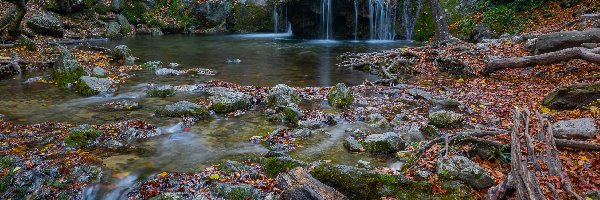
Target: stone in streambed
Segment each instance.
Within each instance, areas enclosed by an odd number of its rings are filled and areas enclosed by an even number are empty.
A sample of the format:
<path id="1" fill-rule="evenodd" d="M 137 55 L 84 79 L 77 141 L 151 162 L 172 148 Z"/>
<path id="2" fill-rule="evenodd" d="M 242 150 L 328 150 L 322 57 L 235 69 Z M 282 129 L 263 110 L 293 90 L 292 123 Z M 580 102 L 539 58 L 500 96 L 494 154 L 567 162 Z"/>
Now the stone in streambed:
<path id="1" fill-rule="evenodd" d="M 246 107 L 250 106 L 250 96 L 246 94 L 222 87 L 214 87 L 216 88 L 211 88 L 207 91 L 210 95 L 209 99 L 212 104 L 211 109 L 218 113 L 226 113 L 246 108 Z"/>
<path id="2" fill-rule="evenodd" d="M 354 98 L 352 94 L 352 92 L 346 85 L 342 83 L 339 83 L 332 87 L 327 96 L 327 99 L 330 106 L 340 108 L 347 107 L 353 104 Z"/>
<path id="3" fill-rule="evenodd" d="M 454 156 L 450 158 L 443 160 L 439 162 L 438 170 L 437 174 L 444 178 L 451 179 L 455 179 L 459 180 L 476 189 L 481 189 L 488 188 L 494 185 L 495 183 L 494 179 L 480 166 L 478 164 L 463 156 Z"/>
<path id="4" fill-rule="evenodd" d="M 76 84 L 76 89 L 77 93 L 78 93 L 85 96 L 89 96 L 96 95 L 98 94 L 107 92 L 110 88 L 111 82 L 111 80 L 107 78 L 100 78 L 88 76 L 82 76 Z"/>
<path id="5" fill-rule="evenodd" d="M 374 154 L 392 154 L 396 152 L 405 148 L 405 143 L 396 133 L 392 132 L 381 134 L 374 134 L 367 136 L 364 142 L 364 146 L 367 152 Z"/>
<path id="6" fill-rule="evenodd" d="M 160 109 L 155 112 L 157 116 L 179 117 L 195 117 L 199 119 L 203 119 L 208 117 L 210 114 L 208 110 L 204 107 L 190 102 L 188 101 L 181 101 L 176 103 L 168 105 L 167 105 L 162 109 Z"/>
<path id="7" fill-rule="evenodd" d="M 282 174 L 278 175 L 276 187 L 283 190 L 282 199 L 295 200 L 303 200 L 307 199 L 316 200 L 341 199 L 347 199 L 344 195 L 332 188 L 322 183 L 316 179 L 311 176 L 306 170 L 300 167 L 297 167 L 287 173 Z"/>

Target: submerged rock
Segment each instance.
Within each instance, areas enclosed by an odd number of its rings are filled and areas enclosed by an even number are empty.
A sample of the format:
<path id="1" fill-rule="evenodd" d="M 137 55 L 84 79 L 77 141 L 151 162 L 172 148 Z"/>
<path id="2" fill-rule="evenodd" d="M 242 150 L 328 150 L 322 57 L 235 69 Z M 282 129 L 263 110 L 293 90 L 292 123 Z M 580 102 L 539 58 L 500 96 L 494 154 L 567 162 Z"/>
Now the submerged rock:
<path id="1" fill-rule="evenodd" d="M 176 103 L 168 105 L 167 105 L 162 109 L 160 109 L 155 112 L 157 116 L 179 117 L 194 117 L 199 119 L 203 119 L 208 117 L 210 114 L 208 110 L 204 107 L 190 102 L 188 101 L 181 101 Z"/>
<path id="2" fill-rule="evenodd" d="M 103 105 L 104 109 L 111 111 L 128 111 L 137 110 L 141 108 L 140 104 L 138 102 L 131 100 L 125 99 L 121 99 L 123 100 L 119 100 L 107 103 Z"/>
<path id="3" fill-rule="evenodd" d="M 282 189 L 283 193 L 281 194 L 283 199 L 294 200 L 303 200 L 307 199 L 314 200 L 345 199 L 347 198 L 344 195 L 332 188 L 320 182 L 307 173 L 307 171 L 300 167 L 297 167 L 287 173 L 280 174 L 277 179 L 276 187 Z"/>
<path id="4" fill-rule="evenodd" d="M 60 38 L 62 38 L 64 34 L 64 28 L 62 22 L 57 18 L 53 16 L 49 15 L 42 15 L 44 16 L 37 15 L 39 16 L 34 16 L 30 18 L 27 22 L 27 27 L 37 34 L 55 37 Z"/>
<path id="5" fill-rule="evenodd" d="M 396 133 L 392 132 L 381 134 L 374 134 L 367 136 L 364 142 L 364 146 L 367 152 L 374 154 L 392 154 L 396 152 L 405 148 L 405 143 Z"/>
<path id="6" fill-rule="evenodd" d="M 464 116 L 460 114 L 455 112 L 442 110 L 443 111 L 438 111 L 430 113 L 429 114 L 429 124 L 433 125 L 439 128 L 448 128 L 459 127 L 462 123 L 464 119 Z"/>
<path id="7" fill-rule="evenodd" d="M 494 179 L 480 166 L 478 164 L 463 156 L 454 156 L 450 158 L 440 161 L 437 172 L 441 177 L 451 179 L 456 179 L 461 181 L 474 188 L 479 189 L 489 188 L 495 184 Z"/>
<path id="8" fill-rule="evenodd" d="M 99 78 L 87 76 L 82 76 L 76 84 L 76 91 L 80 94 L 85 96 L 89 96 L 96 95 L 98 94 L 107 92 L 110 88 L 111 82 L 111 80 L 107 78 Z"/>
<path id="9" fill-rule="evenodd" d="M 350 106 L 353 103 L 354 99 L 352 92 L 346 85 L 342 83 L 339 83 L 332 87 L 327 96 L 327 99 L 330 106 L 335 107 L 341 108 Z"/>
<path id="10" fill-rule="evenodd" d="M 568 120 L 559 121 L 553 124 L 553 133 L 555 137 L 564 138 L 593 138 L 600 133 L 595 122 L 595 119 L 591 118 L 582 118 L 578 119 Z"/>
<path id="11" fill-rule="evenodd" d="M 300 100 L 298 95 L 294 88 L 292 88 L 284 84 L 278 84 L 269 91 L 269 95 L 267 97 L 268 104 L 270 107 L 281 108 L 285 107 L 294 108 L 296 107 Z"/>
<path id="12" fill-rule="evenodd" d="M 219 87 L 211 88 L 207 91 L 211 96 L 209 98 L 212 104 L 211 109 L 218 113 L 226 113 L 245 108 L 250 106 L 250 96 L 246 94 L 232 90 L 227 88 Z"/>

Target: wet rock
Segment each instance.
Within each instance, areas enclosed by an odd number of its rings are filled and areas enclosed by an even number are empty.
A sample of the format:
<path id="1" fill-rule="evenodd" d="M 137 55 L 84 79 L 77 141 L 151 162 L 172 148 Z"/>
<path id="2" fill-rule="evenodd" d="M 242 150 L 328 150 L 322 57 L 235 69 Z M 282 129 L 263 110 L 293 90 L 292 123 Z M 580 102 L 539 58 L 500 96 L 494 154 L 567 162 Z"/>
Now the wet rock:
<path id="1" fill-rule="evenodd" d="M 29 78 L 24 82 L 27 84 L 32 84 L 36 83 L 41 82 L 44 80 L 42 77 L 31 77 L 33 78 Z"/>
<path id="2" fill-rule="evenodd" d="M 210 187 L 211 196 L 221 199 L 257 199 L 262 196 L 262 191 L 256 188 L 251 185 L 245 184 L 234 184 L 222 183 L 218 183 L 215 185 Z"/>
<path id="3" fill-rule="evenodd" d="M 437 172 L 441 177 L 449 179 L 455 179 L 459 180 L 476 189 L 482 189 L 491 187 L 495 184 L 494 179 L 480 166 L 478 164 L 463 156 L 454 156 L 450 158 L 440 161 Z"/>
<path id="4" fill-rule="evenodd" d="M 106 70 L 100 67 L 97 66 L 93 68 L 92 72 L 92 76 L 102 78 L 102 77 L 106 77 Z"/>
<path id="5" fill-rule="evenodd" d="M 386 118 L 384 118 L 381 114 L 377 113 L 374 113 L 369 115 L 365 118 L 365 122 L 369 124 L 371 127 L 380 128 L 388 128 L 390 127 L 390 123 L 388 122 Z"/>
<path id="6" fill-rule="evenodd" d="M 132 26 L 124 15 L 120 14 L 117 17 L 118 22 L 121 28 L 120 33 L 124 35 L 127 35 L 131 32 L 133 28 Z"/>
<path id="7" fill-rule="evenodd" d="M 405 143 L 397 134 L 392 132 L 381 134 L 374 134 L 367 136 L 364 142 L 364 146 L 367 152 L 374 154 L 392 154 L 396 152 L 405 148 Z"/>
<path id="8" fill-rule="evenodd" d="M 227 88 L 219 87 L 211 88 L 207 91 L 210 95 L 209 98 L 212 104 L 211 109 L 218 113 L 226 113 L 245 108 L 250 106 L 250 96 Z"/>
<path id="9" fill-rule="evenodd" d="M 77 148 L 85 147 L 92 144 L 102 133 L 96 129 L 86 124 L 73 128 L 69 129 L 69 134 L 65 137 L 64 141 L 67 146 Z"/>
<path id="10" fill-rule="evenodd" d="M 439 132 L 439 128 L 438 130 L 435 126 L 429 125 L 428 125 L 420 128 L 419 131 L 428 139 L 438 137 L 440 135 Z"/>
<path id="11" fill-rule="evenodd" d="M 297 167 L 287 173 L 280 174 L 277 179 L 276 187 L 283 190 L 282 197 L 283 199 L 296 200 L 303 200 L 307 199 L 316 200 L 341 199 L 347 199 L 344 195 L 332 188 L 320 182 L 314 178 L 309 174 L 302 167 Z"/>
<path id="12" fill-rule="evenodd" d="M 120 60 L 124 60 L 129 57 L 132 56 L 132 53 L 130 49 L 125 45 L 117 45 L 112 51 L 112 55 L 113 59 Z"/>
<path id="13" fill-rule="evenodd" d="M 156 28 L 151 28 L 151 30 L 150 34 L 153 36 L 161 36 L 165 34 L 160 30 L 161 29 Z"/>
<path id="14" fill-rule="evenodd" d="M 462 78 L 470 77 L 474 76 L 474 73 L 471 67 L 467 65 L 467 64 L 456 58 L 445 58 L 441 57 L 436 59 L 434 63 L 437 67 L 440 72 L 446 73 L 454 77 L 464 77 Z"/>
<path id="15" fill-rule="evenodd" d="M 424 99 L 428 101 L 431 101 L 433 97 L 431 96 L 434 96 L 430 93 L 426 91 L 418 89 L 411 89 L 407 90 L 408 94 L 416 98 L 420 98 Z"/>
<path id="16" fill-rule="evenodd" d="M 600 190 L 594 190 L 596 191 L 591 191 L 583 193 L 582 196 L 586 199 L 596 200 L 600 200 Z"/>
<path id="17" fill-rule="evenodd" d="M 141 65 L 142 69 L 146 70 L 149 69 L 154 70 L 152 69 L 157 69 L 162 67 L 162 62 L 160 61 L 149 61 Z"/>
<path id="18" fill-rule="evenodd" d="M 231 64 L 238 64 L 242 62 L 241 59 L 228 59 L 227 58 L 226 63 Z"/>
<path id="19" fill-rule="evenodd" d="M 129 56 L 125 58 L 124 63 L 125 66 L 130 66 L 134 64 L 136 59 L 136 58 L 132 56 Z"/>
<path id="20" fill-rule="evenodd" d="M 11 62 L 7 64 L 0 64 L 0 80 L 10 78 L 21 73 L 21 69 L 17 62 Z"/>
<path id="21" fill-rule="evenodd" d="M 124 146 L 124 144 L 119 141 L 115 140 L 110 140 L 108 141 L 104 143 L 103 142 L 103 146 L 111 148 L 119 148 Z"/>
<path id="22" fill-rule="evenodd" d="M 64 34 L 64 30 L 63 23 L 57 18 L 53 16 L 49 15 L 37 15 L 39 16 L 34 16 L 30 18 L 27 22 L 27 27 L 33 31 L 34 32 L 41 35 L 50 36 L 60 38 L 62 38 Z"/>
<path id="23" fill-rule="evenodd" d="M 178 76 L 182 74 L 182 72 L 178 70 L 167 68 L 160 68 L 155 70 L 155 74 L 158 76 Z"/>
<path id="24" fill-rule="evenodd" d="M 298 129 L 294 130 L 290 133 L 290 137 L 291 136 L 295 138 L 307 138 L 313 135 L 313 131 L 309 130 L 311 129 L 301 128 L 303 129 Z"/>
<path id="25" fill-rule="evenodd" d="M 339 83 L 332 87 L 327 96 L 327 99 L 330 106 L 340 108 L 347 107 L 351 105 L 353 103 L 354 99 L 352 92 L 346 85 L 342 83 Z"/>
<path id="26" fill-rule="evenodd" d="M 107 78 L 100 78 L 88 76 L 82 76 L 76 84 L 76 89 L 77 93 L 78 93 L 85 96 L 89 96 L 96 95 L 102 93 L 108 92 L 110 88 L 111 82 L 111 80 Z"/>
<path id="27" fill-rule="evenodd" d="M 436 98 L 434 101 L 434 106 L 436 110 L 459 110 L 459 108 L 462 104 L 458 101 L 453 99 L 447 98 Z"/>
<path id="28" fill-rule="evenodd" d="M 156 110 L 155 114 L 159 116 L 178 117 L 194 117 L 199 119 L 203 119 L 208 117 L 210 114 L 208 110 L 204 107 L 190 102 L 188 101 L 180 101 L 178 102 L 173 104 L 167 105 L 162 109 Z"/>
<path id="29" fill-rule="evenodd" d="M 105 32 L 104 36 L 110 38 L 120 38 L 124 35 L 121 34 L 121 24 L 120 26 L 118 22 L 109 22 Z"/>
<path id="30" fill-rule="evenodd" d="M 302 120 L 298 122 L 298 125 L 303 128 L 307 128 L 313 130 L 318 129 L 324 127 L 324 122 L 323 124 L 320 120 L 312 119 L 305 119 L 307 120 Z"/>
<path id="31" fill-rule="evenodd" d="M 401 124 L 405 123 L 405 121 L 409 120 L 409 117 L 405 114 L 397 114 L 392 120 L 391 124 L 395 125 L 396 126 L 403 125 Z"/>
<path id="32" fill-rule="evenodd" d="M 181 200 L 185 199 L 185 198 L 178 195 L 179 194 L 173 193 L 168 192 L 166 193 L 159 194 L 149 199 L 150 200 Z"/>
<path id="33" fill-rule="evenodd" d="M 429 116 L 429 124 L 435 126 L 439 128 L 449 128 L 458 127 L 463 124 L 462 123 L 464 119 L 464 116 L 460 114 L 455 112 L 442 110 L 443 111 L 438 111 L 430 113 Z"/>
<path id="34" fill-rule="evenodd" d="M 592 103 L 600 99 L 600 83 L 596 84 L 586 85 L 577 85 L 558 88 L 556 89 L 550 94 L 544 98 L 542 104 L 548 108 L 557 109 L 568 109 L 583 108 L 587 107 Z"/>
<path id="35" fill-rule="evenodd" d="M 266 158 L 263 162 L 265 172 L 267 176 L 272 177 L 276 177 L 281 173 L 291 170 L 297 167 L 307 167 L 309 164 L 299 160 L 294 159 L 290 157 L 285 157 L 281 156 L 283 157 L 272 157 Z"/>
<path id="36" fill-rule="evenodd" d="M 55 62 L 51 71 L 51 75 L 54 80 L 61 86 L 65 87 L 74 82 L 78 80 L 81 76 L 85 75 L 85 71 L 81 67 L 78 62 L 73 56 L 69 50 L 62 47 L 60 55 Z"/>
<path id="37" fill-rule="evenodd" d="M 351 136 L 349 136 L 344 139 L 344 143 L 343 144 L 345 148 L 352 152 L 359 152 L 364 150 L 363 146 L 353 137 Z"/>
<path id="38" fill-rule="evenodd" d="M 82 0 L 54 0 L 54 1 L 56 4 L 55 11 L 59 13 L 70 14 L 79 12 L 83 10 L 85 6 L 84 5 L 84 1 Z"/>
<path id="39" fill-rule="evenodd" d="M 297 107 L 298 102 L 299 103 L 300 99 L 295 89 L 283 84 L 278 84 L 269 91 L 269 95 L 267 97 L 268 105 L 271 107 L 279 108 L 283 108 L 287 107 L 289 108 L 293 108 Z"/>
<path id="40" fill-rule="evenodd" d="M 220 165 L 220 169 L 225 172 L 231 174 L 238 172 L 238 173 L 243 174 L 248 174 L 253 178 L 257 178 L 259 175 L 257 171 L 252 167 L 236 161 L 226 160 L 228 161 L 226 161 Z"/>
<path id="41" fill-rule="evenodd" d="M 152 85 L 146 92 L 147 96 L 152 97 L 159 97 L 163 98 L 173 96 L 174 94 L 174 89 L 171 85 L 167 85 L 157 86 Z"/>
<path id="42" fill-rule="evenodd" d="M 555 137 L 564 138 L 593 138 L 600 133 L 595 122 L 595 119 L 591 118 L 582 118 L 578 119 L 568 120 L 559 121 L 553 124 L 553 133 Z"/>

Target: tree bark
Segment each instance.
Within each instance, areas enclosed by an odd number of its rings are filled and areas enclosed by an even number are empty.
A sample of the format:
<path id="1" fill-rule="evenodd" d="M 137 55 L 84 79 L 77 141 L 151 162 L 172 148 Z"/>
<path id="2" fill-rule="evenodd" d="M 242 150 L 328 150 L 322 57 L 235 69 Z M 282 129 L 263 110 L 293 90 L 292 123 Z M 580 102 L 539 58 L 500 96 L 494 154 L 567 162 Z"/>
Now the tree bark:
<path id="1" fill-rule="evenodd" d="M 21 23 L 27 11 L 26 5 L 28 1 L 29 0 L 2 0 L 5 1 L 10 2 L 15 5 L 15 7 L 14 12 L 8 12 L 4 18 L 3 17 L 3 21 L 6 20 L 6 24 L 0 24 L 0 30 L 7 28 L 9 34 L 14 40 L 14 38 L 18 38 L 21 34 Z"/>
<path id="2" fill-rule="evenodd" d="M 429 3 L 430 10 L 435 28 L 435 41 L 439 43 L 442 42 L 448 41 L 450 38 L 449 30 L 445 12 L 444 11 L 441 7 L 439 3 L 439 0 L 428 0 L 428 5 Z"/>
<path id="3" fill-rule="evenodd" d="M 487 65 L 481 72 L 482 75 L 489 75 L 494 72 L 499 70 L 511 68 L 523 68 L 532 67 L 538 65 L 543 65 L 556 63 L 566 61 L 573 59 L 582 59 L 592 63 L 600 63 L 600 47 L 590 49 L 582 47 L 575 47 L 553 52 L 547 53 L 539 55 L 509 58 L 494 60 L 490 61 Z"/>

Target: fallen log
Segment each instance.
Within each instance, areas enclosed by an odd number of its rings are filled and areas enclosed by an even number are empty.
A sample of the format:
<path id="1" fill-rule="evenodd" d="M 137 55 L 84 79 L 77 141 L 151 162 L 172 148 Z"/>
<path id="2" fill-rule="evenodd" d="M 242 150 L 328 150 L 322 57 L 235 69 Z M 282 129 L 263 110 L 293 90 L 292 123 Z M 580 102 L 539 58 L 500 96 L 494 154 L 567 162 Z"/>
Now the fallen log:
<path id="1" fill-rule="evenodd" d="M 582 47 L 575 47 L 553 52 L 547 53 L 539 55 L 519 57 L 511 58 L 499 59 L 490 61 L 487 65 L 481 72 L 482 75 L 489 75 L 494 72 L 500 70 L 505 69 L 522 68 L 533 67 L 537 65 L 544 65 L 556 63 L 566 61 L 573 59 L 582 59 L 594 63 L 600 63 L 600 48 L 596 48 L 590 49 Z"/>
<path id="2" fill-rule="evenodd" d="M 600 151 L 600 144 L 589 142 L 572 140 L 564 139 L 555 139 L 556 146 L 559 147 L 564 147 L 578 149 L 585 150 Z"/>
<path id="3" fill-rule="evenodd" d="M 600 43 L 600 29 L 596 28 L 592 28 L 587 30 L 581 31 L 569 31 L 549 33 L 549 34 L 539 36 L 536 40 L 531 51 L 532 54 L 537 55 L 557 51 L 563 49 L 575 47 L 580 47 L 584 43 Z"/>

